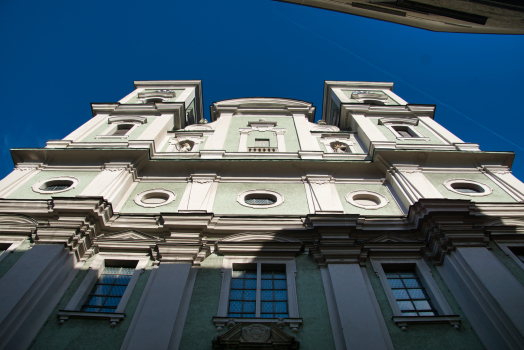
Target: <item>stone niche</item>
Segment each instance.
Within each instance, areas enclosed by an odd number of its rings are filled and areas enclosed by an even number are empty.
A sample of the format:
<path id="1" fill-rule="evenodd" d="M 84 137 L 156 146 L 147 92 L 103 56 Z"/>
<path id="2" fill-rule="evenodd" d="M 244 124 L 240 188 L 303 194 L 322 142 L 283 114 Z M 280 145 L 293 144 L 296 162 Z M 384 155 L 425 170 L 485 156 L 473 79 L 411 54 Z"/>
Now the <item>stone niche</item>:
<path id="1" fill-rule="evenodd" d="M 215 337 L 212 343 L 215 350 L 236 350 L 259 349 L 292 350 L 299 349 L 300 343 L 295 337 L 288 334 L 278 327 L 273 324 L 268 327 L 260 324 L 254 324 L 246 325 L 238 322 L 236 325 L 221 335 Z"/>

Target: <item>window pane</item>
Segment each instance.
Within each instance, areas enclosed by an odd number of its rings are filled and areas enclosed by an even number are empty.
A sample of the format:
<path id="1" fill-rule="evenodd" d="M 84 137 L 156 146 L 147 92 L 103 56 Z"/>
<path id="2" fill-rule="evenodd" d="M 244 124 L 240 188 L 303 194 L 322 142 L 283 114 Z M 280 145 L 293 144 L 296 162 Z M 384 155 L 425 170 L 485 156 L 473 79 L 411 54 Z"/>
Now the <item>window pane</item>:
<path id="1" fill-rule="evenodd" d="M 415 271 L 396 270 L 398 271 L 385 271 L 388 282 L 397 301 L 397 303 L 404 316 L 426 316 L 437 315 L 436 311 L 432 306 L 429 297 Z M 415 310 L 420 311 L 424 312 L 416 312 Z"/>
<path id="2" fill-rule="evenodd" d="M 287 312 L 287 302 L 276 302 L 275 305 L 275 312 L 283 313 Z"/>
<path id="3" fill-rule="evenodd" d="M 257 274 L 256 270 L 243 270 L 233 270 L 232 275 L 231 286 L 229 298 L 230 302 L 229 307 L 229 315 L 233 317 L 255 317 L 256 306 L 255 299 L 256 301 Z"/>
<path id="4" fill-rule="evenodd" d="M 114 313 L 124 293 L 131 278 L 131 274 L 134 273 L 134 268 L 112 267 L 105 267 L 92 290 L 82 309 L 83 311 L 96 312 L 109 312 Z M 93 308 L 89 306 L 104 306 L 104 308 Z M 122 273 L 128 273 L 123 275 Z"/>
<path id="5" fill-rule="evenodd" d="M 238 289 L 243 289 L 244 285 L 244 280 L 242 279 L 233 279 L 232 281 L 231 288 Z"/>
<path id="6" fill-rule="evenodd" d="M 245 290 L 244 293 L 244 300 L 256 300 L 256 290 Z"/>
<path id="7" fill-rule="evenodd" d="M 273 300 L 273 291 L 271 290 L 262 290 L 261 293 L 261 300 Z"/>
<path id="8" fill-rule="evenodd" d="M 279 290 L 285 289 L 283 290 L 287 289 L 287 285 L 286 280 L 275 280 L 274 283 L 274 288 L 277 289 L 281 289 Z"/>
<path id="9" fill-rule="evenodd" d="M 261 288 L 264 289 L 273 289 L 273 280 L 262 280 Z"/>
<path id="10" fill-rule="evenodd" d="M 287 300 L 287 291 L 285 290 L 276 290 L 275 293 L 275 300 Z"/>
<path id="11" fill-rule="evenodd" d="M 273 302 L 262 302 L 262 307 L 261 312 L 266 313 L 272 313 L 273 311 Z"/>
<path id="12" fill-rule="evenodd" d="M 251 301 L 249 302 L 244 302 L 243 308 L 243 312 L 255 312 L 256 303 Z"/>
<path id="13" fill-rule="evenodd" d="M 255 279 L 246 279 L 245 282 L 245 289 L 256 289 L 257 280 Z"/>
<path id="14" fill-rule="evenodd" d="M 231 312 L 241 312 L 242 310 L 242 302 L 238 301 L 230 301 L 230 305 L 229 310 Z"/>
<path id="15" fill-rule="evenodd" d="M 413 310 L 415 309 L 411 301 L 397 301 L 398 305 L 401 311 L 402 310 Z"/>

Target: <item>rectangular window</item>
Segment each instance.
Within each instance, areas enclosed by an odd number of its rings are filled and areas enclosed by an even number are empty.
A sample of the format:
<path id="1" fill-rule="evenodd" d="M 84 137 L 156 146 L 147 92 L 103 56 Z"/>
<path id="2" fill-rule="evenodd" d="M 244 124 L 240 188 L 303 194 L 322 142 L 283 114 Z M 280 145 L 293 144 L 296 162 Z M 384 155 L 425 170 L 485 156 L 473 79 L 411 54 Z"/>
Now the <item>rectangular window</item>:
<path id="1" fill-rule="evenodd" d="M 114 313 L 119 304 L 124 293 L 135 271 L 135 267 L 111 266 L 106 266 L 103 270 L 95 284 L 81 310 L 89 312 L 93 312 Z"/>
<path id="2" fill-rule="evenodd" d="M 414 269 L 406 269 L 402 270 L 396 269 L 389 269 L 385 268 L 385 274 L 390 287 L 396 300 L 398 306 L 403 316 L 436 316 L 438 313 L 433 307 L 430 299 L 423 285 Z"/>
<path id="3" fill-rule="evenodd" d="M 410 132 L 409 128 L 404 126 L 393 126 L 393 129 L 402 137 L 409 138 L 416 137 L 418 136 L 416 136 Z"/>
<path id="4" fill-rule="evenodd" d="M 116 129 L 113 133 L 113 136 L 119 136 L 126 135 L 129 131 L 134 125 L 130 124 L 118 124 Z"/>
<path id="5" fill-rule="evenodd" d="M 403 318 L 402 322 L 406 322 L 406 318 L 412 317 L 413 322 L 417 322 L 417 318 L 431 317 L 435 319 L 440 317 L 449 320 L 454 317 L 458 319 L 458 316 L 454 315 L 449 305 L 439 289 L 437 284 L 433 278 L 430 269 L 423 259 L 416 259 L 372 258 L 371 262 L 374 270 L 380 279 L 391 307 L 394 315 L 394 319 Z M 451 321 L 455 322 L 455 318 Z"/>
<path id="6" fill-rule="evenodd" d="M 255 147 L 268 147 L 270 146 L 270 142 L 269 139 L 255 139 Z"/>
<path id="7" fill-rule="evenodd" d="M 254 263 L 252 264 L 233 264 L 229 294 L 228 317 L 240 317 L 285 318 L 289 318 L 288 305 L 288 290 L 286 272 L 286 266 L 283 264 L 268 264 Z"/>

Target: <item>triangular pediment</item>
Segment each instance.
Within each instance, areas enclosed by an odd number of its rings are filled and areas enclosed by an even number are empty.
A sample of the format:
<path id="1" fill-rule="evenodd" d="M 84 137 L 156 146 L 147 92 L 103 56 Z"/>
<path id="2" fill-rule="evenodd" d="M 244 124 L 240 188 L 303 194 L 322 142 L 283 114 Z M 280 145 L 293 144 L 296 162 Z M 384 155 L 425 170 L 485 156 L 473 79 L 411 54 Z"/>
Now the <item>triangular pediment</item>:
<path id="1" fill-rule="evenodd" d="M 397 234 L 389 233 L 384 233 L 366 240 L 362 242 L 365 243 L 411 243 L 418 242 L 418 240 L 412 239 L 412 238 Z"/>
<path id="2" fill-rule="evenodd" d="M 108 241 L 108 240 L 121 241 L 133 241 L 146 240 L 161 241 L 161 239 L 157 237 L 141 232 L 134 230 L 129 230 L 115 233 L 101 235 L 101 236 L 97 237 L 97 240 Z"/>

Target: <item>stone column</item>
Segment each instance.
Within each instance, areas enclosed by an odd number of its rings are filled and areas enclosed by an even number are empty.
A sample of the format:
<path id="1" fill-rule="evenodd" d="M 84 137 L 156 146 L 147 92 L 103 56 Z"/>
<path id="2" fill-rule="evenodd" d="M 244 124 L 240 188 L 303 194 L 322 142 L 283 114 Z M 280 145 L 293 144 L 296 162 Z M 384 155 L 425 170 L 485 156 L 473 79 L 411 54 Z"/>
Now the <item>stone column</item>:
<path id="1" fill-rule="evenodd" d="M 149 278 L 121 348 L 122 350 L 163 349 L 178 349 L 185 320 L 189 298 L 183 297 L 191 294 L 196 270 L 191 268 L 191 263 L 173 263 L 161 262 L 159 266 L 155 267 Z"/>
<path id="2" fill-rule="evenodd" d="M 232 113 L 222 113 L 216 122 L 216 126 L 213 135 L 208 138 L 203 149 L 208 150 L 224 150 L 224 145 L 227 135 L 232 118 Z"/>
<path id="3" fill-rule="evenodd" d="M 491 251 L 484 247 L 459 247 L 445 258 L 443 265 L 438 268 L 444 280 L 463 310 L 487 349 L 524 349 L 524 288 Z"/>
<path id="4" fill-rule="evenodd" d="M 127 163 L 107 163 L 102 170 L 82 192 L 79 196 L 102 196 L 116 207 L 125 194 L 126 190 L 133 182 L 133 174 L 134 170 L 132 165 Z"/>
<path id="5" fill-rule="evenodd" d="M 74 256 L 61 244 L 44 245 L 36 245 L 25 253 L 21 257 L 14 265 L 0 280 L 0 349 L 26 349 L 30 346 L 31 342 L 45 322 L 78 271 L 74 269 L 75 261 Z"/>
<path id="6" fill-rule="evenodd" d="M 286 130 L 284 129 L 274 129 L 273 131 L 276 133 L 277 139 L 278 152 L 286 152 L 285 137 L 284 137 Z"/>
<path id="7" fill-rule="evenodd" d="M 423 198 L 445 198 L 430 181 L 425 176 L 416 164 L 412 166 L 406 165 L 401 166 L 393 166 L 390 170 L 388 179 L 401 198 L 402 203 L 408 208 L 412 204 Z"/>
<path id="8" fill-rule="evenodd" d="M 321 175 L 307 175 L 306 178 L 308 182 L 306 186 L 306 193 L 308 200 L 313 206 L 314 212 L 319 213 L 342 213 L 344 212 L 340 198 L 335 186 L 334 180 L 331 176 Z"/>
<path id="9" fill-rule="evenodd" d="M 300 145 L 300 150 L 305 151 L 321 151 L 320 147 L 316 139 L 312 136 L 308 125 L 309 121 L 304 114 L 294 114 L 293 117 Z"/>

